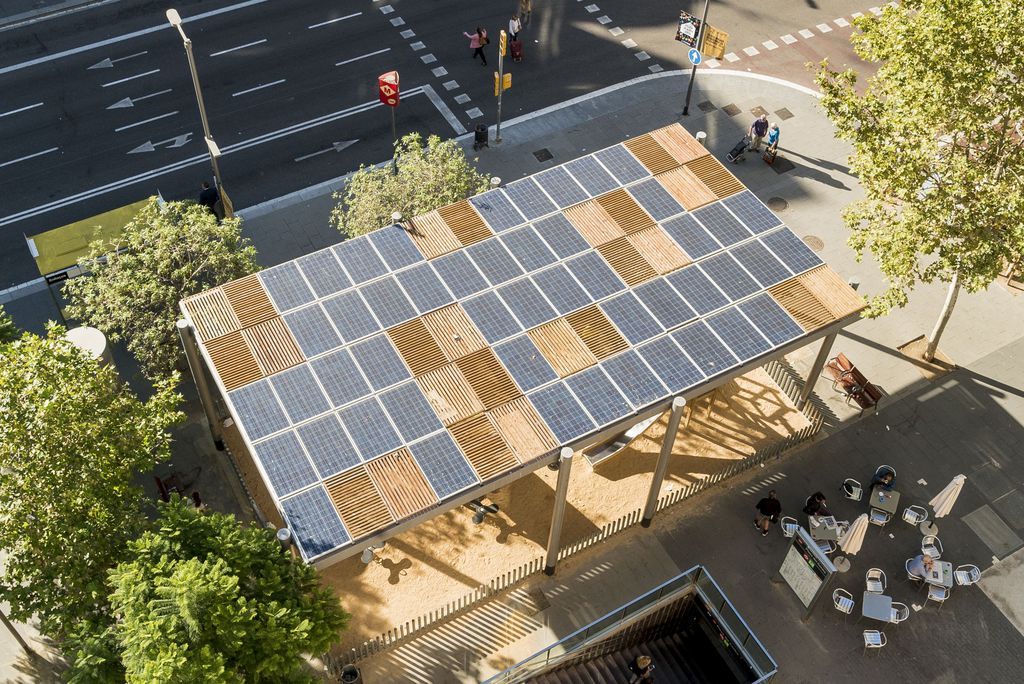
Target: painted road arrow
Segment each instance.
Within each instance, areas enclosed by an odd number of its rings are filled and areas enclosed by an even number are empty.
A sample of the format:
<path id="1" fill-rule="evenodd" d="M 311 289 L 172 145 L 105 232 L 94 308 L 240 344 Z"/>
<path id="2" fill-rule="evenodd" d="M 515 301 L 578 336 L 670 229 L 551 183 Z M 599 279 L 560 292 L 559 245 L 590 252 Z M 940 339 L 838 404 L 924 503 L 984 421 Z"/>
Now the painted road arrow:
<path id="1" fill-rule="evenodd" d="M 188 143 L 192 133 L 191 132 L 177 136 L 173 138 L 161 141 L 155 143 L 148 141 L 128 152 L 128 154 L 132 154 L 155 151 L 157 147 L 166 143 L 170 143 L 166 149 L 176 148 L 181 147 Z"/>
<path id="2" fill-rule="evenodd" d="M 340 142 L 334 142 L 331 147 L 309 154 L 295 158 L 294 161 L 297 162 L 305 160 L 331 151 L 340 152 L 360 141 L 358 140 L 352 140 Z"/>
<path id="3" fill-rule="evenodd" d="M 172 92 L 172 89 L 167 89 L 157 92 L 133 98 L 129 97 L 124 98 L 107 107 L 107 109 L 124 108 L 133 107 L 137 102 L 164 94 Z"/>
<path id="4" fill-rule="evenodd" d="M 116 59 L 107 58 L 87 68 L 90 70 L 106 68 L 112 68 L 114 64 L 123 61 L 148 54 L 148 51 L 144 51 Z"/>

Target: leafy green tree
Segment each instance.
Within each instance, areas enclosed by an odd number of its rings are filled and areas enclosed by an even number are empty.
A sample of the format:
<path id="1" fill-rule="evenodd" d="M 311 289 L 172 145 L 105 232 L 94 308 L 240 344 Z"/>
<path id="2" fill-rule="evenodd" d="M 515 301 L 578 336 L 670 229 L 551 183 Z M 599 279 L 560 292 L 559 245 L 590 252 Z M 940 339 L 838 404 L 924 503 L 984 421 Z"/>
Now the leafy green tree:
<path id="1" fill-rule="evenodd" d="M 93 275 L 66 281 L 65 292 L 70 298 L 69 315 L 103 331 L 114 342 L 124 341 L 148 377 L 155 378 L 172 371 L 181 353 L 175 323 L 180 317 L 179 301 L 183 298 L 256 271 L 255 250 L 241 232 L 240 219 L 224 219 L 221 223 L 203 206 L 190 202 L 168 202 L 162 208 L 154 197 L 128 224 L 116 242 L 97 241 L 91 244 L 89 255 L 79 261 L 80 266 Z"/>
<path id="2" fill-rule="evenodd" d="M 143 530 L 145 520 L 141 510 L 144 492 L 132 482 L 137 473 L 148 471 L 171 454 L 168 427 L 184 418 L 175 408 L 181 398 L 173 389 L 174 377 L 158 384 L 152 397 L 143 403 L 122 384 L 112 368 L 103 367 L 64 338 L 62 328 L 52 325 L 44 338 L 28 333 L 8 344 L 0 345 L 0 499 L 0 548 L 7 555 L 0 564 L 0 593 L 11 605 L 11 617 L 23 621 L 36 614 L 44 632 L 60 638 L 81 618 L 103 612 L 106 601 L 105 573 L 125 556 L 126 542 Z"/>
<path id="3" fill-rule="evenodd" d="M 398 172 L 390 165 L 381 167 L 363 166 L 350 178 L 343 191 L 336 192 L 334 196 L 338 203 L 332 212 L 332 221 L 342 234 L 352 238 L 392 224 L 392 213 L 399 212 L 403 217 L 410 218 L 471 196 L 487 189 L 489 180 L 471 166 L 462 149 L 455 140 L 443 140 L 431 134 L 425 145 L 419 133 L 410 133 L 396 142 L 394 159 Z"/>
<path id="4" fill-rule="evenodd" d="M 16 328 L 11 318 L 4 310 L 3 306 L 0 304 L 0 343 L 3 343 L 12 341 L 17 337 L 18 333 Z"/>
<path id="5" fill-rule="evenodd" d="M 985 289 L 999 274 L 1005 262 L 1015 263 L 1024 252 L 1024 150 L 1021 126 L 1024 116 L 1024 4 L 1019 0 L 902 0 L 897 7 L 886 7 L 882 16 L 859 18 L 852 42 L 861 59 L 879 64 L 876 74 L 861 88 L 853 71 L 835 72 L 824 62 L 816 78 L 823 95 L 821 103 L 842 138 L 852 142 L 851 171 L 858 176 L 866 196 L 845 209 L 844 219 L 853 232 L 849 242 L 860 257 L 870 250 L 889 282 L 888 290 L 869 300 L 868 316 L 878 316 L 907 303 L 910 291 L 919 283 L 943 282 L 949 285 L 947 300 L 929 340 L 925 358 L 931 360 L 961 287 L 972 293 Z"/>
<path id="6" fill-rule="evenodd" d="M 320 585 L 315 569 L 282 550 L 271 530 L 241 524 L 229 515 L 202 512 L 178 498 L 161 506 L 156 528 L 130 543 L 130 559 L 117 566 L 110 574 L 112 623 L 101 637 L 85 641 L 74 659 L 71 682 L 113 681 L 179 683 L 276 682 L 309 681 L 303 670 L 302 653 L 321 654 L 336 641 L 348 618 L 334 595 Z"/>

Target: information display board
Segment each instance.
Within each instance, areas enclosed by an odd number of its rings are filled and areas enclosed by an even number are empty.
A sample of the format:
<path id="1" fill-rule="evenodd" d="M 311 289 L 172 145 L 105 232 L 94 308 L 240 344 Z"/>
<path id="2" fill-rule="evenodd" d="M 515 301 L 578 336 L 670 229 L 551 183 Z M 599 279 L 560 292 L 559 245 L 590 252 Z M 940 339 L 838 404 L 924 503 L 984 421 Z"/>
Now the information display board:
<path id="1" fill-rule="evenodd" d="M 805 608 L 810 608 L 836 569 L 829 559 L 818 549 L 816 544 L 807 531 L 800 527 L 793 536 L 792 543 L 780 569 L 780 575 L 792 589 Z"/>

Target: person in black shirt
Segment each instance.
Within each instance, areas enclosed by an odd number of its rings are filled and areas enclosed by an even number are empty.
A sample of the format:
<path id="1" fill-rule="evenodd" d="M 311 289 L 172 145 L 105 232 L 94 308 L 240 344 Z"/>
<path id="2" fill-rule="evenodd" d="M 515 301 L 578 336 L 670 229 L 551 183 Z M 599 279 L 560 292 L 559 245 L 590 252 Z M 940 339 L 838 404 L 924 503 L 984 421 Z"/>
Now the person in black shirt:
<path id="1" fill-rule="evenodd" d="M 831 515 L 826 506 L 826 500 L 824 494 L 820 491 L 811 495 L 807 500 L 803 509 L 803 513 L 812 516 L 826 516 Z"/>
<path id="2" fill-rule="evenodd" d="M 781 505 L 776 496 L 775 489 L 768 492 L 767 497 L 763 498 L 756 504 L 756 508 L 759 514 L 754 521 L 754 526 L 761 530 L 762 536 L 767 536 L 769 532 L 770 523 L 777 523 L 782 510 Z"/>
<path id="3" fill-rule="evenodd" d="M 207 207 L 210 212 L 216 216 L 215 206 L 219 199 L 218 191 L 210 186 L 208 182 L 204 181 L 202 184 L 202 189 L 199 195 L 198 202 L 200 204 Z"/>

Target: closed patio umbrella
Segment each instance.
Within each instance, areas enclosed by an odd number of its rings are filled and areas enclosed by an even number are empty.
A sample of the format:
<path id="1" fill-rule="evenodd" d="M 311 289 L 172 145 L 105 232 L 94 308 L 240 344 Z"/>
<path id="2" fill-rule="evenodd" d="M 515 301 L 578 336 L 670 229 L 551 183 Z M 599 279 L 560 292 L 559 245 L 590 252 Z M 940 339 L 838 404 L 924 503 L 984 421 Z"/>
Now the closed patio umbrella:
<path id="1" fill-rule="evenodd" d="M 933 509 L 935 518 L 944 517 L 950 512 L 966 480 L 966 476 L 962 474 L 955 476 L 952 481 L 928 503 Z"/>
<path id="2" fill-rule="evenodd" d="M 869 523 L 867 514 L 860 514 L 853 522 L 847 531 L 837 543 L 847 555 L 856 555 L 861 548 Z M 842 572 L 846 572 L 850 566 L 849 560 L 844 556 L 840 556 L 835 559 L 835 567 Z"/>

